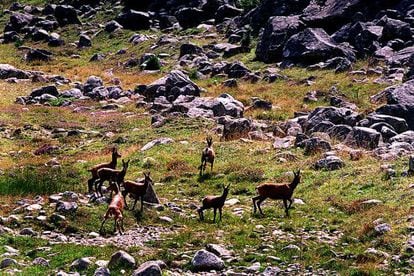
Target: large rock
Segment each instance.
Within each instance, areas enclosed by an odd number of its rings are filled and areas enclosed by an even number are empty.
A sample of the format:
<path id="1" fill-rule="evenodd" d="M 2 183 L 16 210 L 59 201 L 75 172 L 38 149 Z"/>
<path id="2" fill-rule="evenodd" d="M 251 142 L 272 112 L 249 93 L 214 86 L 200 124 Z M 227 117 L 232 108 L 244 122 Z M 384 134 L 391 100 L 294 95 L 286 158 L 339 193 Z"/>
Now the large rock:
<path id="1" fill-rule="evenodd" d="M 396 85 L 389 87 L 375 95 L 371 97 L 371 101 L 378 102 L 385 100 L 389 104 L 413 105 L 414 105 L 414 80 L 411 80 L 404 83 Z"/>
<path id="2" fill-rule="evenodd" d="M 207 251 L 203 249 L 204 250 L 201 250 L 197 251 L 191 262 L 194 271 L 207 271 L 214 270 L 218 271 L 222 270 L 225 266 L 224 261 L 214 254 Z"/>
<path id="3" fill-rule="evenodd" d="M 31 74 L 28 72 L 15 68 L 15 67 L 8 64 L 0 64 L 0 79 L 16 78 L 19 79 L 27 79 L 29 78 Z"/>
<path id="4" fill-rule="evenodd" d="M 346 125 L 353 126 L 361 119 L 360 115 L 350 109 L 345 108 L 329 107 L 319 107 L 312 111 L 309 115 L 307 119 L 304 124 L 304 128 L 308 131 L 320 125 L 323 121 L 327 121 L 332 123 L 335 125 L 342 124 Z"/>
<path id="5" fill-rule="evenodd" d="M 393 137 L 390 140 L 391 143 L 398 142 L 403 142 L 407 143 L 412 144 L 414 143 L 414 131 L 410 130 L 405 132 L 404 132 Z"/>
<path id="6" fill-rule="evenodd" d="M 48 94 L 56 97 L 59 96 L 59 93 L 56 87 L 57 86 L 51 85 L 50 86 L 46 86 L 39 88 L 33 90 L 30 95 L 32 97 L 39 97 L 45 94 Z"/>
<path id="7" fill-rule="evenodd" d="M 333 58 L 338 57 L 344 57 L 351 61 L 355 61 L 355 55 L 351 48 L 336 43 L 323 29 L 317 28 L 308 28 L 303 31 L 292 36 L 287 42 L 283 50 L 283 57 L 288 60 L 299 64 L 306 65 L 313 64 Z"/>
<path id="8" fill-rule="evenodd" d="M 308 155 L 318 153 L 318 152 L 329 151 L 331 150 L 331 146 L 330 143 L 318 137 L 315 137 L 307 139 L 294 144 L 298 147 L 303 148 L 304 148 L 304 154 Z"/>
<path id="9" fill-rule="evenodd" d="M 293 35 L 301 31 L 304 27 L 303 23 L 298 16 L 277 16 L 270 18 L 264 29 L 260 35 L 258 44 L 256 50 L 256 58 L 261 61 L 268 63 L 275 62 L 279 61 L 282 57 L 283 52 L 283 48 L 288 39 Z"/>
<path id="10" fill-rule="evenodd" d="M 410 24 L 402 21 L 400 20 L 389 18 L 387 16 L 383 16 L 385 17 L 381 18 L 378 24 L 383 26 L 383 40 L 388 41 L 388 40 L 397 39 L 401 39 L 405 41 L 412 39 L 412 34 L 410 26 Z"/>
<path id="11" fill-rule="evenodd" d="M 172 110 L 170 111 L 177 112 L 181 112 L 186 114 L 191 117 L 214 117 L 229 116 L 239 118 L 243 116 L 244 109 L 244 105 L 240 102 L 234 99 L 231 95 L 227 94 L 223 94 L 216 98 L 207 98 L 197 97 L 179 96 L 173 103 Z"/>
<path id="12" fill-rule="evenodd" d="M 195 27 L 199 25 L 204 19 L 204 14 L 202 10 L 195 8 L 191 7 L 187 7 L 179 10 L 175 15 L 181 27 L 185 29 Z"/>
<path id="13" fill-rule="evenodd" d="M 96 76 L 90 76 L 86 81 L 83 87 L 85 93 L 91 92 L 94 88 L 100 87 L 103 86 L 103 82 L 101 78 Z"/>
<path id="14" fill-rule="evenodd" d="M 398 133 L 404 132 L 404 131 L 408 130 L 408 126 L 407 123 L 405 119 L 393 116 L 378 114 L 373 113 L 371 114 L 370 114 L 364 119 L 359 122 L 358 121 L 358 126 L 368 127 L 372 127 L 372 125 L 379 123 L 385 123 L 389 125 Z"/>
<path id="15" fill-rule="evenodd" d="M 339 157 L 332 155 L 328 156 L 327 156 L 319 160 L 315 163 L 314 168 L 318 170 L 327 170 L 331 171 L 333 170 L 337 170 L 345 166 L 345 164 Z"/>
<path id="16" fill-rule="evenodd" d="M 350 133 L 348 135 L 346 139 L 347 144 L 371 150 L 377 148 L 381 137 L 380 133 L 374 129 L 363 127 L 354 127 Z"/>
<path id="17" fill-rule="evenodd" d="M 30 14 L 26 13 L 14 12 L 10 15 L 9 23 L 8 23 L 5 28 L 5 32 L 15 31 L 18 32 L 24 27 L 30 24 L 34 17 Z"/>
<path id="18" fill-rule="evenodd" d="M 133 30 L 142 30 L 147 29 L 150 27 L 151 23 L 149 14 L 145 12 L 143 12 L 132 10 L 126 10 L 119 14 L 115 20 L 120 24 L 123 28 Z"/>
<path id="19" fill-rule="evenodd" d="M 309 4 L 310 0 L 264 0 L 259 2 L 259 5 L 254 9 L 246 14 L 243 18 L 241 25 L 248 24 L 257 32 L 261 28 L 267 23 L 270 17 L 275 16 L 288 16 L 294 14 L 298 14 L 302 13 L 304 8 Z"/>
<path id="20" fill-rule="evenodd" d="M 142 91 L 137 91 L 141 94 L 145 96 L 147 101 L 153 101 L 157 97 L 164 96 L 171 101 L 175 100 L 179 95 L 185 95 L 200 96 L 200 89 L 195 83 L 191 81 L 189 77 L 181 71 L 177 70 L 173 70 L 166 76 L 156 81 L 145 87 L 143 87 Z"/>
<path id="21" fill-rule="evenodd" d="M 70 24 L 81 24 L 81 23 L 77 15 L 76 9 L 74 7 L 67 5 L 59 5 L 55 7 L 54 13 L 55 17 L 60 26 L 64 26 Z"/>
<path id="22" fill-rule="evenodd" d="M 247 137 L 248 133 L 252 130 L 253 125 L 251 120 L 249 119 L 244 118 L 234 119 L 227 116 L 223 117 L 218 118 L 218 123 L 223 125 L 223 136 L 224 140 L 233 140 L 245 137 Z"/>
<path id="23" fill-rule="evenodd" d="M 38 61 L 50 61 L 52 58 L 52 53 L 46 50 L 42 49 L 29 49 L 25 56 L 25 60 L 29 62 Z"/>
<path id="24" fill-rule="evenodd" d="M 239 9 L 231 5 L 227 4 L 220 6 L 217 10 L 215 16 L 215 22 L 216 24 L 221 23 L 223 22 L 225 18 L 232 18 L 241 14 L 244 11 L 241 9 Z"/>
<path id="25" fill-rule="evenodd" d="M 75 213 L 78 208 L 78 206 L 76 202 L 58 201 L 56 205 L 56 210 L 57 212 L 65 214 L 70 213 Z"/>

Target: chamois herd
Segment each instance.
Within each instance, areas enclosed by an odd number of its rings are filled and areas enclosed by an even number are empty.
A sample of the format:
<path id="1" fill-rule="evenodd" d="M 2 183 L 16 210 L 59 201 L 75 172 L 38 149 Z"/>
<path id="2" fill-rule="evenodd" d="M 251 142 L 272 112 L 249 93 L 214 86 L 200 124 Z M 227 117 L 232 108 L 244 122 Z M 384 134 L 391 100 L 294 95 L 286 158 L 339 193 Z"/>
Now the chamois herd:
<path id="1" fill-rule="evenodd" d="M 144 180 L 140 182 L 125 180 L 130 160 L 126 161 L 122 160 L 122 169 L 116 169 L 117 165 L 117 160 L 122 157 L 116 148 L 112 148 L 112 158 L 110 162 L 96 165 L 90 169 L 91 177 L 88 181 L 88 192 L 97 194 L 95 198 L 103 195 L 102 188 L 104 182 L 108 180 L 109 184 L 107 190 L 111 192 L 111 200 L 102 222 L 100 232 L 102 232 L 105 222 L 112 217 L 114 218 L 114 232 L 118 231 L 122 235 L 124 230 L 123 219 L 123 209 L 128 207 L 126 199 L 128 195 L 135 200 L 131 210 L 134 210 L 137 202 L 139 199 L 141 204 L 140 209 L 143 213 L 143 200 L 149 186 L 154 184 L 150 176 L 150 172 L 144 173 Z M 261 215 L 264 215 L 261 206 L 262 202 L 267 199 L 282 200 L 284 204 L 285 211 L 287 218 L 289 215 L 289 210 L 293 202 L 292 197 L 294 191 L 301 179 L 300 170 L 294 172 L 294 180 L 290 183 L 263 183 L 256 188 L 258 195 L 252 199 L 253 203 L 253 214 L 258 208 Z M 200 220 L 204 220 L 203 210 L 213 209 L 214 215 L 213 222 L 215 222 L 217 210 L 219 211 L 219 222 L 222 218 L 222 210 L 229 192 L 230 185 L 223 185 L 223 193 L 218 196 L 208 195 L 202 200 L 202 204 L 197 210 Z M 201 177 L 206 170 L 207 163 L 210 163 L 210 169 L 213 170 L 214 161 L 216 156 L 213 147 L 213 142 L 212 137 L 206 137 L 207 145 L 203 150 L 201 156 L 200 175 Z"/>

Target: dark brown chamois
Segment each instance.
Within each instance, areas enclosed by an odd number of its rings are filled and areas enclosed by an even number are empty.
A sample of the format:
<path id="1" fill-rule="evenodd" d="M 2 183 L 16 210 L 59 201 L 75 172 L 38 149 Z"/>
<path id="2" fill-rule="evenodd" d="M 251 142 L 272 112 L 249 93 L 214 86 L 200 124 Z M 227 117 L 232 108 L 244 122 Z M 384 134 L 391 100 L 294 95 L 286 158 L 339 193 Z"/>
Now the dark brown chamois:
<path id="1" fill-rule="evenodd" d="M 212 172 L 215 158 L 215 152 L 212 146 L 213 143 L 211 135 L 206 138 L 207 146 L 202 152 L 201 159 L 201 165 L 199 166 L 200 172 L 200 176 L 202 176 L 204 171 L 206 170 L 207 163 L 210 163 L 211 165 L 211 170 Z"/>
<path id="2" fill-rule="evenodd" d="M 122 166 L 123 166 L 122 170 L 118 170 L 107 168 L 103 168 L 99 170 L 98 171 L 98 175 L 99 179 L 95 182 L 95 189 L 102 197 L 102 186 L 105 181 L 109 181 L 109 182 L 113 180 L 117 182 L 118 186 L 119 185 L 123 182 L 128 168 L 129 163 L 129 159 L 126 163 L 123 159 L 122 161 Z"/>
<path id="3" fill-rule="evenodd" d="M 97 173 L 99 169 L 105 168 L 116 169 L 117 163 L 117 159 L 121 157 L 121 153 L 120 155 L 116 147 L 112 148 L 112 158 L 111 162 L 98 164 L 94 166 L 90 169 L 87 171 L 90 171 L 92 175 L 92 176 L 88 181 L 88 192 L 91 193 L 93 188 L 93 186 L 96 180 L 99 178 Z"/>
<path id="4" fill-rule="evenodd" d="M 260 185 L 256 188 L 259 195 L 253 198 L 253 209 L 256 214 L 256 205 L 262 215 L 264 215 L 260 206 L 263 201 L 268 198 L 276 200 L 283 200 L 285 211 L 287 218 L 289 215 L 289 210 L 293 202 L 292 197 L 294 191 L 297 186 L 300 182 L 301 177 L 300 174 L 300 170 L 296 171 L 298 172 L 293 172 L 294 178 L 291 183 L 265 183 Z M 287 205 L 287 201 L 289 201 L 289 205 Z"/>
<path id="5" fill-rule="evenodd" d="M 123 223 L 124 198 L 120 190 L 120 189 L 119 185 L 115 182 L 112 184 L 116 187 L 115 190 L 116 194 L 112 197 L 111 201 L 105 214 L 100 228 L 100 232 L 101 234 L 105 223 L 107 219 L 113 216 L 114 218 L 114 233 L 116 233 L 117 228 L 119 232 L 122 236 L 124 230 Z"/>
<path id="6" fill-rule="evenodd" d="M 214 208 L 214 217 L 213 222 L 215 222 L 217 208 L 219 211 L 219 219 L 221 222 L 222 216 L 222 209 L 226 200 L 229 191 L 230 183 L 226 188 L 223 184 L 223 192 L 221 196 L 206 196 L 202 201 L 202 206 L 197 210 L 200 218 L 200 220 L 204 220 L 203 210 Z"/>
<path id="7" fill-rule="evenodd" d="M 125 202 L 126 207 L 128 208 L 126 201 L 128 193 L 135 200 L 134 204 L 131 210 L 135 210 L 134 209 L 139 198 L 141 202 L 141 214 L 143 211 L 143 201 L 144 195 L 145 195 L 149 185 L 153 185 L 153 181 L 150 176 L 150 172 L 147 173 L 143 173 L 145 178 L 144 177 L 144 182 L 124 181 L 123 183 L 124 191 L 122 191 L 122 195 L 124 196 Z"/>

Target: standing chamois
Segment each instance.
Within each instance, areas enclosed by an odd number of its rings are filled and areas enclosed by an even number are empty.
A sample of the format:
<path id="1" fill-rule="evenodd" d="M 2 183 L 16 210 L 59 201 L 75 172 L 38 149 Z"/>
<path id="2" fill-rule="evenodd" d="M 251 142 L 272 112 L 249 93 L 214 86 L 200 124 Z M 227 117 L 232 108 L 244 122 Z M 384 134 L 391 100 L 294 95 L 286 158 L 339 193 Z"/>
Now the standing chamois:
<path id="1" fill-rule="evenodd" d="M 98 195 L 100 194 L 102 197 L 102 186 L 105 181 L 108 181 L 115 180 L 119 186 L 123 181 L 124 183 L 124 178 L 126 174 L 128 167 L 130 161 L 124 162 L 124 160 L 122 160 L 122 166 L 123 166 L 122 170 L 118 170 L 107 168 L 103 168 L 98 170 L 97 174 L 99 179 L 95 182 L 95 191 L 96 189 Z"/>
<path id="2" fill-rule="evenodd" d="M 268 198 L 276 200 L 283 200 L 285 211 L 287 218 L 289 215 L 289 210 L 293 202 L 292 197 L 294 191 L 297 186 L 300 182 L 301 177 L 300 174 L 300 170 L 296 171 L 298 172 L 294 172 L 294 177 L 293 181 L 289 184 L 290 183 L 265 183 L 260 185 L 256 188 L 259 195 L 253 198 L 253 201 L 254 213 L 256 213 L 256 205 L 262 215 L 264 215 L 262 211 L 260 206 L 263 201 Z M 289 201 L 289 205 L 287 205 L 287 201 Z"/>
<path id="3" fill-rule="evenodd" d="M 121 154 L 119 154 L 116 147 L 115 147 L 113 148 L 112 149 L 112 158 L 111 162 L 107 163 L 102 163 L 94 166 L 90 169 L 87 171 L 90 171 L 92 175 L 92 176 L 88 181 L 88 192 L 91 193 L 95 182 L 99 177 L 98 176 L 98 170 L 105 168 L 116 169 L 117 163 L 117 159 L 121 157 Z"/>
<path id="4" fill-rule="evenodd" d="M 120 188 L 117 182 L 114 182 L 116 193 L 112 199 L 104 216 L 99 232 L 102 233 L 103 228 L 105 223 L 107 219 L 113 216 L 114 218 L 114 233 L 116 233 L 117 228 L 119 232 L 122 236 L 124 230 L 123 223 L 124 198 L 120 190 Z"/>
<path id="5" fill-rule="evenodd" d="M 200 220 L 204 220 L 203 210 L 214 208 L 214 217 L 213 222 L 215 222 L 217 208 L 219 211 L 219 219 L 221 222 L 222 216 L 222 209 L 226 200 L 229 191 L 230 183 L 226 188 L 223 184 L 223 192 L 221 196 L 206 196 L 202 201 L 202 205 L 201 207 L 197 209 L 200 219 Z"/>
<path id="6" fill-rule="evenodd" d="M 131 210 L 134 210 L 137 202 L 140 197 L 141 203 L 141 214 L 143 211 L 143 201 L 144 195 L 145 195 L 149 185 L 153 185 L 153 181 L 150 176 L 150 172 L 146 173 L 143 173 L 145 177 L 144 182 L 124 181 L 123 183 L 124 191 L 122 191 L 122 194 L 125 200 L 125 206 L 128 208 L 126 201 L 128 193 L 135 200 L 134 204 Z"/>
<path id="7" fill-rule="evenodd" d="M 207 163 L 210 163 L 211 165 L 211 170 L 212 172 L 215 158 L 215 154 L 214 150 L 212 146 L 213 143 L 211 135 L 206 138 L 207 146 L 202 152 L 201 159 L 201 165 L 199 166 L 200 172 L 200 176 L 202 176 L 204 171 L 206 170 Z"/>

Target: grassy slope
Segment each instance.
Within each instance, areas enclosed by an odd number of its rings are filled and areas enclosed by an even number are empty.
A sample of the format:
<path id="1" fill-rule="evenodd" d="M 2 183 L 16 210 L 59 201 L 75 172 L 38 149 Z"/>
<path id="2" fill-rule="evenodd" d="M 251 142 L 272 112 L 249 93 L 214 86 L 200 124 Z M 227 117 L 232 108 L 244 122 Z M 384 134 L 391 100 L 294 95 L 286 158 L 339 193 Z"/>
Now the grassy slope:
<path id="1" fill-rule="evenodd" d="M 161 258 L 171 266 L 188 267 L 188 262 L 180 255 L 202 248 L 207 242 L 222 243 L 233 249 L 239 258 L 237 265 L 247 265 L 255 260 L 260 261 L 263 267 L 273 262 L 264 257 L 271 254 L 289 263 L 297 262 L 304 266 L 324 267 L 346 274 L 357 271 L 375 274 L 388 274 L 381 270 L 381 258 L 367 258 L 363 253 L 369 246 L 397 255 L 407 238 L 406 227 L 414 192 L 407 189 L 411 179 L 399 178 L 384 181 L 380 168 L 381 162 L 366 155 L 361 161 L 350 161 L 347 156 L 342 156 L 347 164 L 344 169 L 333 172 L 314 171 L 310 167 L 319 156 L 303 156 L 302 151 L 293 149 L 299 160 L 279 164 L 274 157 L 277 153 L 268 142 L 245 143 L 241 141 L 216 142 L 217 162 L 214 173 L 203 179 L 198 178 L 197 167 L 206 132 L 213 125 L 205 122 L 178 119 L 157 130 L 150 127 L 150 117 L 141 110 L 128 105 L 119 113 L 91 115 L 89 111 L 84 113 L 73 113 L 70 108 L 42 107 L 29 106 L 23 113 L 22 106 L 12 104 L 16 96 L 25 95 L 42 84 L 23 83 L 13 84 L 0 82 L 0 108 L 5 111 L 0 114 L 0 122 L 17 127 L 27 124 L 115 132 L 115 138 L 105 139 L 91 139 L 90 143 L 83 143 L 81 138 L 61 139 L 51 141 L 46 138 L 18 137 L 13 140 L 0 138 L 0 152 L 23 151 L 12 157 L 8 155 L 0 156 L 0 169 L 7 172 L 18 166 L 41 166 L 52 157 L 35 157 L 30 153 L 42 144 L 49 142 L 60 146 L 61 150 L 55 154 L 64 166 L 64 174 L 69 174 L 55 189 L 72 189 L 85 192 L 87 175 L 86 168 L 107 158 L 106 150 L 116 137 L 121 136 L 128 140 L 119 146 L 124 156 L 132 160 L 128 178 L 138 177 L 144 169 L 144 158 L 150 156 L 156 160 L 156 165 L 151 168 L 154 180 L 164 183 L 156 189 L 165 202 L 174 202 L 194 217 L 180 216 L 169 211 L 146 210 L 144 217 L 128 212 L 126 224 L 129 228 L 133 223 L 159 225 L 158 216 L 165 215 L 172 217 L 179 228 L 178 234 L 166 237 L 164 241 L 150 243 L 151 253 L 138 259 L 140 263 L 147 259 Z M 334 84 L 364 111 L 374 109 L 368 101 L 369 96 L 379 91 L 383 86 L 372 84 L 354 84 L 352 76 L 325 71 L 310 72 L 296 67 L 282 72 L 290 77 L 292 81 L 279 81 L 273 84 L 261 83 L 255 84 L 241 83 L 237 89 L 222 88 L 220 79 L 197 80 L 198 84 L 207 89 L 206 96 L 214 96 L 227 91 L 247 104 L 251 96 L 259 96 L 271 101 L 280 108 L 270 112 L 262 111 L 247 112 L 247 116 L 272 119 L 276 121 L 292 117 L 295 110 L 308 110 L 327 103 L 322 101 L 306 106 L 302 100 L 306 92 L 312 90 L 326 91 Z M 162 75 L 146 75 L 134 70 L 126 70 L 116 67 L 117 62 L 150 50 L 151 42 L 138 46 L 132 46 L 127 42 L 130 32 L 109 39 L 108 34 L 100 34 L 94 39 L 93 48 L 79 52 L 68 46 L 56 53 L 56 59 L 50 64 L 26 64 L 20 60 L 21 53 L 12 45 L 0 45 L 0 60 L 22 68 L 61 74 L 73 80 L 83 81 L 92 73 L 109 81 L 108 68 L 114 68 L 114 75 L 121 80 L 124 88 L 132 88 L 137 84 L 148 83 Z M 303 179 L 294 196 L 301 199 L 307 204 L 295 206 L 289 218 L 284 218 L 279 203 L 269 202 L 265 205 L 266 218 L 251 216 L 251 198 L 255 193 L 255 185 L 262 180 L 288 180 L 285 171 L 303 168 Z M 230 198 L 238 198 L 242 203 L 226 209 L 222 223 L 216 225 L 209 222 L 201 223 L 195 218 L 195 212 L 186 207 L 191 203 L 197 203 L 204 195 L 221 193 L 221 183 L 232 183 Z M 115 248 L 107 247 L 103 250 L 90 247 L 52 245 L 52 252 L 61 252 L 52 258 L 52 269 L 59 267 L 66 268 L 76 257 L 89 256 L 106 259 L 114 252 Z M 70 226 L 84 233 L 97 230 L 104 207 L 82 208 L 76 217 L 70 219 Z M 19 196 L 9 195 L 28 191 L 14 188 L 24 183 L 33 184 L 38 177 L 43 182 L 42 176 L 32 172 L 29 177 L 22 176 L 14 185 L 5 185 L 11 181 L 7 176 L 0 179 L 1 203 L 12 204 Z M 0 237 L 0 243 L 13 246 L 26 253 L 25 262 L 37 256 L 48 256 L 44 253 L 31 252 L 33 247 L 45 245 L 45 241 L 16 237 Z M 323 231 L 329 234 L 336 230 L 344 232 L 340 242 L 333 247 L 311 239 L 303 239 L 306 232 Z M 177 143 L 154 148 L 144 153 L 138 151 L 141 146 L 152 139 L 161 136 L 171 137 L 178 141 L 188 141 L 188 144 Z M 392 231 L 380 237 L 372 237 L 372 221 L 381 217 L 392 226 Z M 90 57 L 94 52 L 113 53 L 122 48 L 128 48 L 127 56 L 110 55 L 103 63 L 88 63 Z M 372 198 L 383 200 L 383 205 L 366 209 L 359 208 L 358 201 Z M 249 68 L 262 69 L 264 64 L 252 62 L 252 54 L 233 57 L 242 60 Z M 300 245 L 302 251 L 299 255 L 280 250 L 290 243 Z M 75 41 L 77 36 L 76 28 L 70 27 L 63 32 L 66 41 Z M 271 234 L 276 228 L 294 235 L 291 241 Z M 299 85 L 299 81 L 312 75 L 318 78 L 313 86 Z M 231 210 L 237 206 L 245 209 L 242 218 L 231 214 Z M 405 159 L 396 160 L 396 168 L 401 171 L 405 166 Z M 37 186 L 28 190 L 32 195 L 46 192 Z M 23 267 L 23 271 L 28 274 L 41 271 L 34 267 Z M 177 55 L 177 47 L 157 49 Z M 140 247 L 129 251 L 138 258 L 142 253 Z M 264 253 L 263 240 L 273 246 Z M 81 54 L 80 59 L 70 59 L 72 53 Z M 171 68 L 172 62 L 167 60 L 164 72 Z M 11 207 L 3 206 L 0 211 L 4 215 Z M 203 38 L 190 39 L 197 43 L 205 43 Z M 127 118 L 121 112 L 132 112 L 134 116 Z M 334 258 L 334 253 L 352 258 Z M 355 69 L 364 67 L 367 63 L 361 62 Z M 96 20 L 102 20 L 104 16 L 100 14 Z M 264 230 L 257 228 L 259 224 L 264 226 Z M 41 224 L 34 227 L 44 229 Z M 93 107 L 100 104 L 88 103 Z M 82 164 L 76 160 L 86 160 Z"/>

